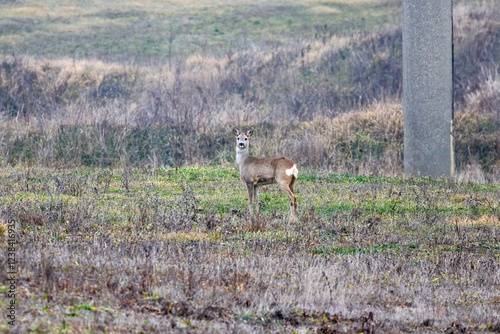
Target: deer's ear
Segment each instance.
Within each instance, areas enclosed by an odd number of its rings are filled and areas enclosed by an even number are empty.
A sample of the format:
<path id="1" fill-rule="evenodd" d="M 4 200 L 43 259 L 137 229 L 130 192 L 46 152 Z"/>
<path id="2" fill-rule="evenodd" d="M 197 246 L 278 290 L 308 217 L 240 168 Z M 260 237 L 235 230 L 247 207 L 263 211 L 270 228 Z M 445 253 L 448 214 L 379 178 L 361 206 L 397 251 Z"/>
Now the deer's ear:
<path id="1" fill-rule="evenodd" d="M 233 128 L 233 134 L 237 137 L 238 137 L 240 133 L 238 129 L 237 128 Z"/>
<path id="2" fill-rule="evenodd" d="M 247 137 L 251 137 L 252 136 L 254 131 L 253 128 L 247 131 Z"/>

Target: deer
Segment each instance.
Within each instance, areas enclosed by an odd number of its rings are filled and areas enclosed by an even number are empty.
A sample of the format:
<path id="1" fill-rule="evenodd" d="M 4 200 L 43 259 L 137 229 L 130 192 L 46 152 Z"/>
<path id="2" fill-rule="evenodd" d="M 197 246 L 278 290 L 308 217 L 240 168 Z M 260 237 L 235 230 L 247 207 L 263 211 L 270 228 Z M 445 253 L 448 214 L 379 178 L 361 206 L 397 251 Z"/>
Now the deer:
<path id="1" fill-rule="evenodd" d="M 253 203 L 256 203 L 256 210 L 258 214 L 260 210 L 258 199 L 258 187 L 263 185 L 276 184 L 281 188 L 290 199 L 291 218 L 292 222 L 296 220 L 297 199 L 295 194 L 294 187 L 298 172 L 297 166 L 293 160 L 285 157 L 270 158 L 260 157 L 254 157 L 249 155 L 249 140 L 253 133 L 253 129 L 249 130 L 245 133 L 234 127 L 233 132 L 236 138 L 236 161 L 238 165 L 240 173 L 240 179 L 246 184 L 249 198 L 249 208 L 250 218 L 253 219 Z"/>

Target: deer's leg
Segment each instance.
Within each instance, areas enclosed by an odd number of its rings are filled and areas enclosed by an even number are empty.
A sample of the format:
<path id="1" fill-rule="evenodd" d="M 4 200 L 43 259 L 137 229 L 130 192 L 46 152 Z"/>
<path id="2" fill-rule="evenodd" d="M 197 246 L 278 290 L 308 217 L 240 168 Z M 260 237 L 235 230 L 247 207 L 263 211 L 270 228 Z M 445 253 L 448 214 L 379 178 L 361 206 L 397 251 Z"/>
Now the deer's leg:
<path id="1" fill-rule="evenodd" d="M 296 216 L 297 202 L 295 193 L 294 189 L 295 181 L 295 177 L 293 177 L 289 185 L 289 187 L 293 195 L 294 199 L 292 204 L 293 210 L 293 215 Z"/>
<path id="2" fill-rule="evenodd" d="M 294 184 L 295 186 L 295 177 L 293 177 L 289 185 L 289 187 L 293 194 L 295 195 Z"/>
<path id="3" fill-rule="evenodd" d="M 292 220 L 295 220 L 296 218 L 296 209 L 297 205 L 296 201 L 296 197 L 295 195 L 290 188 L 290 185 L 285 183 L 279 183 L 280 188 L 287 194 L 290 199 L 291 216 Z"/>
<path id="4" fill-rule="evenodd" d="M 256 205 L 256 209 L 257 213 L 260 213 L 260 207 L 258 199 L 258 187 L 256 184 L 254 187 L 253 197 L 253 201 Z"/>
<path id="5" fill-rule="evenodd" d="M 250 217 L 254 216 L 253 215 L 252 205 L 252 201 L 254 190 L 254 185 L 251 183 L 247 183 L 247 188 L 249 196 L 249 209 Z"/>

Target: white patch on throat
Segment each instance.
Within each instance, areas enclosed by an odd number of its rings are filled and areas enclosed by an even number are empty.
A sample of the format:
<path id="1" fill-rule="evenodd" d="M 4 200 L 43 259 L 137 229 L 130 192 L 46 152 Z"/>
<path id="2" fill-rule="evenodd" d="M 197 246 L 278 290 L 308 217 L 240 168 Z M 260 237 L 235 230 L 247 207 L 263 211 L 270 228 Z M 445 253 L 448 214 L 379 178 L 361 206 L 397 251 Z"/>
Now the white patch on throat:
<path id="1" fill-rule="evenodd" d="M 236 161 L 238 165 L 240 164 L 247 153 L 248 153 L 246 149 L 242 150 L 237 147 L 236 150 Z"/>
<path id="2" fill-rule="evenodd" d="M 298 170 L 295 164 L 289 169 L 286 169 L 285 171 L 286 175 L 291 176 L 293 174 L 297 179 L 298 171 Z"/>

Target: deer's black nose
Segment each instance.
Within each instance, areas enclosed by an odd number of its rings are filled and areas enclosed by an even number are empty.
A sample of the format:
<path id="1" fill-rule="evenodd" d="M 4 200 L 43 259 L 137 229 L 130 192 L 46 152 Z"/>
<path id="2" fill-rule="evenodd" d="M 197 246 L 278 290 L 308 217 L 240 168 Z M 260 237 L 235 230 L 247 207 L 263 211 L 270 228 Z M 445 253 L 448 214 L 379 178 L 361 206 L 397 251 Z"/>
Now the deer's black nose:
<path id="1" fill-rule="evenodd" d="M 244 143 L 242 142 L 240 142 L 239 145 L 239 147 L 244 147 Z"/>

